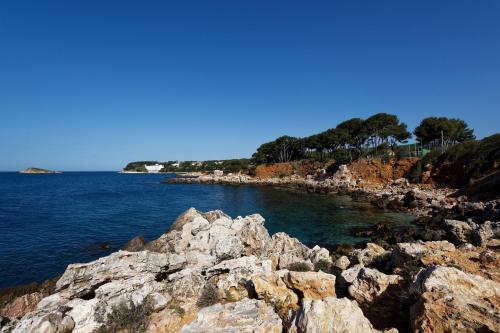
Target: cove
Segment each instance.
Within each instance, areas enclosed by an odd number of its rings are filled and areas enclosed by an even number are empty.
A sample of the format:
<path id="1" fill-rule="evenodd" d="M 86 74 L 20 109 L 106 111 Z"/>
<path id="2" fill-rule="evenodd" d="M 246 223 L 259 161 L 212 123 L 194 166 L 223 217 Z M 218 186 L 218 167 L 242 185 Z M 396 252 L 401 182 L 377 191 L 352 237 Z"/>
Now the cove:
<path id="1" fill-rule="evenodd" d="M 220 209 L 233 217 L 259 213 L 266 219 L 265 225 L 270 233 L 285 232 L 307 244 L 321 244 L 327 246 L 344 243 L 356 243 L 367 239 L 350 235 L 350 228 L 381 222 L 404 226 L 414 219 L 411 215 L 377 208 L 368 203 L 356 201 L 347 196 L 299 193 L 265 186 L 234 186 L 187 184 L 164 184 L 165 174 L 120 174 L 113 172 L 69 172 L 61 174 L 32 174 L 0 173 L 0 267 L 0 288 L 48 279 L 62 273 L 68 264 L 94 260 L 117 250 L 133 237 L 140 234 L 151 240 L 164 233 L 179 214 L 192 207 L 202 211 Z"/>

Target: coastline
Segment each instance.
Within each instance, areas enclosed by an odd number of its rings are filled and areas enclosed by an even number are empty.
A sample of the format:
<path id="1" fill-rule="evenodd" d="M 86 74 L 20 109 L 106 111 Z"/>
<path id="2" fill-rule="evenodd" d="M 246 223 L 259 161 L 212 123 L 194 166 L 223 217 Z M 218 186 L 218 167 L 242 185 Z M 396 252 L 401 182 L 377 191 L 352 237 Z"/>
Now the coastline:
<path id="1" fill-rule="evenodd" d="M 325 194 L 343 194 L 358 198 L 362 198 L 381 208 L 407 211 L 417 216 L 424 216 L 436 210 L 450 210 L 458 203 L 467 201 L 466 197 L 450 197 L 458 190 L 449 188 L 434 188 L 427 185 L 411 184 L 404 178 L 394 180 L 385 184 L 372 184 L 354 176 L 346 166 L 342 166 L 332 177 L 302 177 L 295 175 L 283 177 L 259 178 L 241 174 L 220 176 L 212 174 L 188 173 L 180 177 L 168 178 L 163 182 L 171 184 L 207 184 L 230 185 L 251 185 L 268 186 L 289 188 L 303 192 Z"/>
<path id="2" fill-rule="evenodd" d="M 332 177 L 277 177 L 262 179 L 241 175 L 207 175 L 187 173 L 168 179 L 166 183 L 278 186 L 311 193 L 346 194 L 392 210 L 405 210 L 419 217 L 420 230 L 387 229 L 387 225 L 375 225 L 371 230 L 358 230 L 373 240 L 360 247 L 341 246 L 331 250 L 317 245 L 310 248 L 282 231 L 271 236 L 264 225 L 264 218 L 258 214 L 233 219 L 221 211 L 200 212 L 192 208 L 180 215 L 165 234 L 150 242 L 139 236 L 132 239 L 119 251 L 85 264 L 70 264 L 63 275 L 36 287 L 7 291 L 7 305 L 0 304 L 0 333 L 19 333 L 28 327 L 36 329 L 59 329 L 63 332 L 92 332 L 106 324 L 98 313 L 110 313 L 130 299 L 138 306 L 150 306 L 148 318 L 143 318 L 146 332 L 203 332 L 209 327 L 239 331 L 242 314 L 253 313 L 252 326 L 263 323 L 273 332 L 315 332 L 314 327 L 325 324 L 329 319 L 310 304 L 333 311 L 347 307 L 347 313 L 335 313 L 336 321 L 363 332 L 408 332 L 410 325 L 423 331 L 427 328 L 442 327 L 446 329 L 458 323 L 473 330 L 485 327 L 494 331 L 497 327 L 496 317 L 487 313 L 500 291 L 500 239 L 500 200 L 483 203 L 450 196 L 455 190 L 410 184 L 403 178 L 383 184 L 372 184 L 356 176 L 344 165 Z M 439 290 L 427 289 L 426 284 L 439 286 Z M 309 316 L 307 323 L 299 319 Z"/>
<path id="3" fill-rule="evenodd" d="M 168 332 L 247 331 L 244 327 L 265 327 L 267 332 L 316 332 L 315 327 L 328 327 L 320 332 L 332 332 L 328 325 L 343 325 L 351 332 L 386 333 L 409 332 L 410 326 L 419 331 L 443 331 L 456 326 L 472 331 L 487 328 L 490 332 L 498 329 L 497 317 L 491 310 L 500 292 L 500 282 L 498 250 L 500 241 L 490 234 L 478 239 L 455 230 L 441 240 L 401 242 L 385 247 L 372 242 L 359 249 L 342 248 L 332 252 L 317 245 L 310 248 L 285 233 L 270 235 L 265 226 L 263 217 L 258 214 L 233 219 L 221 211 L 200 212 L 192 208 L 179 216 L 166 233 L 150 242 L 136 236 L 122 250 L 88 263 L 69 265 L 63 275 L 38 291 L 13 296 L 0 311 L 1 333 L 36 332 L 94 332 L 110 324 L 102 319 L 101 313 L 119 315 L 126 319 L 138 310 L 146 314 L 138 319 L 146 332 Z"/>

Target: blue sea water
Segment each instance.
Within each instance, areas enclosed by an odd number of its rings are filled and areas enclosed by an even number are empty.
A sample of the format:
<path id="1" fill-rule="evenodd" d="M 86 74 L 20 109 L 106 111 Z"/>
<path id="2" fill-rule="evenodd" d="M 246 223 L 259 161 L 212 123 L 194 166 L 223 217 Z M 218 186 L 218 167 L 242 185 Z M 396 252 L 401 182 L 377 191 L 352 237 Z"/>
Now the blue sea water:
<path id="1" fill-rule="evenodd" d="M 87 262 L 117 250 L 133 237 L 140 234 L 151 240 L 165 232 L 178 215 L 190 207 L 203 211 L 221 209 L 233 217 L 259 213 L 266 218 L 265 225 L 271 233 L 283 231 L 309 244 L 320 243 L 329 245 L 363 240 L 349 235 L 350 227 L 384 221 L 403 225 L 414 219 L 410 215 L 382 210 L 365 203 L 353 201 L 347 196 L 306 194 L 260 186 L 233 186 L 160 183 L 167 176 L 160 174 L 120 174 L 112 172 L 69 172 L 61 174 L 34 174 L 0 173 L 0 288 L 48 279 L 62 273 L 68 264 L 78 262 Z M 109 244 L 106 249 L 100 244 Z"/>

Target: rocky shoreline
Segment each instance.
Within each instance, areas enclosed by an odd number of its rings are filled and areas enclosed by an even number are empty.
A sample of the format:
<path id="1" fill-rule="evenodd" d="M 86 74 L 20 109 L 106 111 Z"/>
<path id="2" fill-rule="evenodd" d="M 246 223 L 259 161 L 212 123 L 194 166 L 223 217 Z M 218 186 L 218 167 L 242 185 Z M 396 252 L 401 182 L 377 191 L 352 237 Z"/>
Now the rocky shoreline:
<path id="1" fill-rule="evenodd" d="M 124 249 L 90 263 L 69 265 L 48 296 L 35 293 L 20 296 L 0 310 L 0 333 L 53 332 L 155 332 L 362 332 L 500 332 L 500 262 L 498 254 L 500 247 L 498 222 L 481 223 L 476 231 L 463 224 L 447 221 L 450 227 L 443 234 L 447 240 L 398 243 L 383 247 L 371 242 L 361 249 L 329 251 L 318 246 L 310 248 L 284 233 L 270 235 L 264 226 L 264 218 L 257 214 L 233 219 L 219 210 L 203 213 L 190 209 L 180 216 L 165 234 L 149 243 L 137 236 Z"/>
<path id="2" fill-rule="evenodd" d="M 401 178 L 381 184 L 374 184 L 357 177 L 352 173 L 346 165 L 342 165 L 337 172 L 330 177 L 311 177 L 302 177 L 295 175 L 283 177 L 259 178 L 241 174 L 216 175 L 212 174 L 193 173 L 167 179 L 166 183 L 199 184 L 242 185 L 257 185 L 285 187 L 306 192 L 327 194 L 334 193 L 345 194 L 368 201 L 379 207 L 407 211 L 417 216 L 423 216 L 438 215 L 443 212 L 462 211 L 463 215 L 469 217 L 474 212 L 478 215 L 484 215 L 480 209 L 498 205 L 497 199 L 487 202 L 470 201 L 464 196 L 451 196 L 458 190 L 449 188 L 438 188 L 424 184 L 410 184 L 406 178 Z"/>

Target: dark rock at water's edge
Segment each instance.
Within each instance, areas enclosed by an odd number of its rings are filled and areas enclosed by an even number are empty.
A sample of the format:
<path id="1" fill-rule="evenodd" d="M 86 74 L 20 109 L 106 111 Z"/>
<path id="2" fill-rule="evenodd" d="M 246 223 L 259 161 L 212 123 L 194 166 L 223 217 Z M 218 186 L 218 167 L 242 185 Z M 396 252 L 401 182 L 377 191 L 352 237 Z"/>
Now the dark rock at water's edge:
<path id="1" fill-rule="evenodd" d="M 122 250 L 133 252 L 141 251 L 144 250 L 147 243 L 146 239 L 141 235 L 138 235 L 125 244 L 122 248 Z"/>

